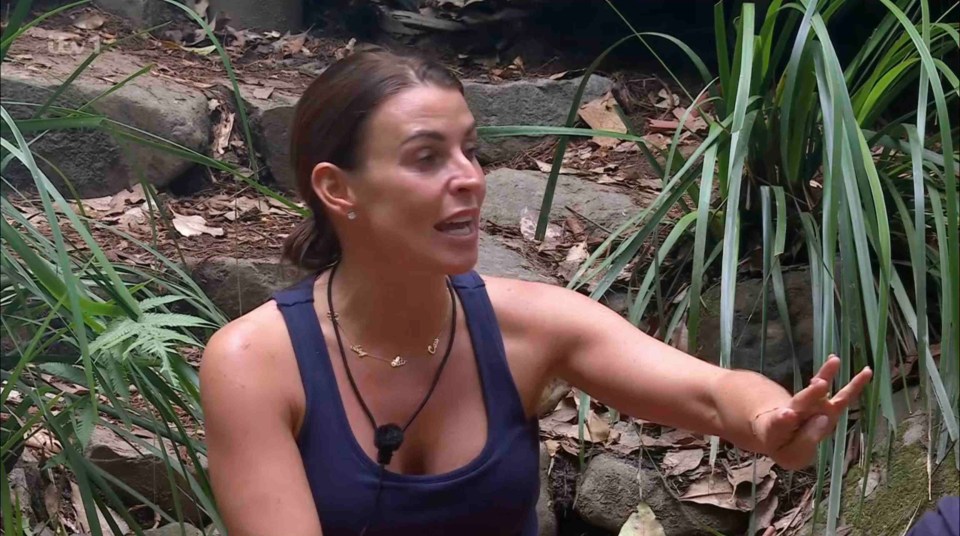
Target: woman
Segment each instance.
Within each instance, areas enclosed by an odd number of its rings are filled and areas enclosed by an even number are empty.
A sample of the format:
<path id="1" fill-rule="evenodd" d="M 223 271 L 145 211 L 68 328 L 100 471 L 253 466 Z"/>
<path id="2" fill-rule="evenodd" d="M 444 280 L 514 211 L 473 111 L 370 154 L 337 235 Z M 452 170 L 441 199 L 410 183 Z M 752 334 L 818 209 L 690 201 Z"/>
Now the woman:
<path id="1" fill-rule="evenodd" d="M 628 415 L 726 438 L 742 448 L 770 455 L 785 468 L 801 468 L 811 462 L 816 444 L 833 430 L 839 414 L 868 383 L 871 371 L 865 369 L 831 399 L 827 395 L 840 360 L 831 357 L 806 389 L 795 396 L 758 374 L 717 368 L 645 335 L 615 313 L 580 294 L 554 286 L 477 275 L 478 223 L 485 192 L 484 175 L 476 159 L 477 129 L 457 79 L 436 64 L 379 51 L 357 53 L 329 67 L 307 90 L 297 105 L 291 143 L 299 191 L 313 212 L 287 239 L 285 256 L 316 274 L 216 332 L 206 348 L 201 373 L 211 478 L 230 536 L 387 534 L 536 535 L 538 441 L 535 409 L 544 386 L 557 375 Z"/>

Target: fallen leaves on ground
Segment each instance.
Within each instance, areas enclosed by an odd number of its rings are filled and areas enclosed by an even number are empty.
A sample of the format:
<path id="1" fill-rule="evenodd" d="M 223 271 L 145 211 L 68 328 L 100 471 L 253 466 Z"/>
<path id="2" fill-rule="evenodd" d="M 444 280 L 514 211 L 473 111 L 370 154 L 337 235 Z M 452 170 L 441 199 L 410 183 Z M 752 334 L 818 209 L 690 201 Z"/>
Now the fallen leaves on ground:
<path id="1" fill-rule="evenodd" d="M 103 26 L 105 20 L 103 16 L 98 13 L 92 11 L 88 11 L 74 20 L 73 25 L 75 27 L 86 30 L 96 30 Z"/>
<path id="2" fill-rule="evenodd" d="M 636 511 L 631 514 L 620 530 L 617 536 L 666 536 L 663 527 L 656 517 L 651 508 L 645 503 L 641 502 L 637 507 Z"/>
<path id="3" fill-rule="evenodd" d="M 202 234 L 207 234 L 217 237 L 222 236 L 225 231 L 221 228 L 209 227 L 206 221 L 202 216 L 196 215 L 190 216 L 174 213 L 172 222 L 176 230 L 182 235 L 186 237 L 194 236 Z"/>
<path id="4" fill-rule="evenodd" d="M 604 96 L 584 104 L 579 111 L 579 115 L 592 129 L 626 133 L 627 129 L 616 110 L 616 102 L 611 92 L 608 91 Z M 602 147 L 612 148 L 620 144 L 620 140 L 615 138 L 600 136 L 595 136 L 592 141 Z"/>
<path id="5" fill-rule="evenodd" d="M 664 469 L 667 476 L 675 476 L 690 471 L 699 467 L 704 455 L 704 449 L 688 449 L 668 452 L 664 457 L 662 464 L 662 468 Z"/>
<path id="6" fill-rule="evenodd" d="M 538 243 L 538 250 L 543 251 L 549 249 L 555 249 L 560 243 L 562 235 L 562 228 L 558 225 L 550 223 L 547 227 L 543 241 L 538 241 L 534 238 L 537 225 L 537 220 L 539 216 L 539 211 L 525 207 L 521 210 L 520 226 L 520 230 L 523 237 L 527 240 L 533 242 Z"/>
<path id="7" fill-rule="evenodd" d="M 711 505 L 726 509 L 747 512 L 754 508 L 751 498 L 752 482 L 756 482 L 756 498 L 759 507 L 770 494 L 775 484 L 777 477 L 776 473 L 772 471 L 773 461 L 767 458 L 761 458 L 755 462 L 751 461 L 736 468 L 730 469 L 724 474 L 718 469 L 709 473 L 693 482 L 685 493 L 680 497 L 680 501 L 685 501 Z"/>

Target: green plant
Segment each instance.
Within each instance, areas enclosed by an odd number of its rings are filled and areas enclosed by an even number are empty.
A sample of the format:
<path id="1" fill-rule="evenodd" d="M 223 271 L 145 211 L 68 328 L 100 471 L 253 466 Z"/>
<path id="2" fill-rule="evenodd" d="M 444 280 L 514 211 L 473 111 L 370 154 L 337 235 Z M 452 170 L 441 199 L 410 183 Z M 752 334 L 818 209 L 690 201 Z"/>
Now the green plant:
<path id="1" fill-rule="evenodd" d="M 144 67 L 81 106 L 63 106 L 57 98 L 100 54 L 96 50 L 44 104 L 0 102 L 0 175 L 14 161 L 29 171 L 38 199 L 31 208 L 44 216 L 36 220 L 22 210 L 25 200 L 12 204 L 10 195 L 16 191 L 5 178 L 0 204 L 0 304 L 4 313 L 0 319 L 0 403 L 3 409 L 0 450 L 5 469 L 0 487 L 4 534 L 32 533 L 35 527 L 26 527 L 7 477 L 29 439 L 43 437 L 58 441 L 61 452 L 43 461 L 43 471 L 67 475 L 76 482 L 84 518 L 82 523 L 92 534 L 121 533 L 118 523 L 121 519 L 138 535 L 143 531 L 123 503 L 129 495 L 168 522 L 184 521 L 188 507 L 199 510 L 223 531 L 204 466 L 205 447 L 196 433 L 202 421 L 196 369 L 183 356 L 184 349 L 199 349 L 210 332 L 227 320 L 178 263 L 162 255 L 156 248 L 86 217 L 81 206 L 76 211 L 38 165 L 30 144 L 50 130 L 97 129 L 123 140 L 145 145 L 231 175 L 299 211 L 291 202 L 271 191 L 236 167 L 97 114 L 94 103 L 149 70 Z M 182 488 L 196 505 L 185 505 L 176 497 L 172 513 L 165 510 L 88 460 L 84 453 L 96 426 L 108 427 L 137 449 L 161 459 L 170 489 Z M 148 270 L 110 261 L 90 230 L 96 227 L 140 246 L 160 263 L 162 269 Z M 0 42 L 0 59 L 26 28 L 83 2 L 63 6 L 25 24 L 31 1 L 20 0 L 13 11 Z M 7 107 L 34 107 L 30 117 L 13 118 Z M 132 432 L 135 426 L 151 432 L 157 441 L 149 441 Z M 154 189 L 140 177 L 153 206 L 159 206 Z M 181 4 L 169 1 L 194 16 L 216 43 L 210 27 Z M 241 111 L 241 120 L 249 140 L 249 127 Z M 54 169 L 71 189 L 69 177 Z M 221 48 L 221 56 L 229 66 L 229 59 Z M 60 521 L 50 519 L 51 529 Z"/>
<path id="2" fill-rule="evenodd" d="M 958 74 L 942 59 L 960 47 L 955 4 L 933 22 L 927 0 L 881 0 L 887 14 L 852 59 L 841 63 L 827 25 L 853 3 L 842 0 L 786 2 L 774 0 L 758 20 L 753 4 L 743 4 L 730 38 L 722 2 L 715 6 L 718 75 L 713 78 L 693 51 L 683 48 L 706 83 L 698 97 L 683 89 L 698 112 L 711 121 L 710 130 L 692 155 L 686 158 L 676 150 L 684 119 L 667 151 L 645 150 L 664 179 L 660 198 L 616 229 L 582 266 L 569 285 L 577 289 L 590 282 L 594 299 L 604 295 L 645 244 L 654 241 L 656 256 L 646 266 L 641 282 L 631 295 L 630 319 L 638 324 L 655 300 L 663 336 L 669 341 L 682 321 L 686 321 L 689 348 L 698 349 L 703 284 L 719 272 L 721 364 L 729 367 L 734 348 L 733 320 L 738 268 L 746 241 L 762 244 L 765 276 L 782 318 L 788 311 L 781 273 L 784 265 L 807 264 L 813 285 L 815 368 L 832 352 L 843 357 L 840 382 L 848 380 L 851 370 L 870 364 L 876 372 L 857 430 L 871 446 L 879 417 L 895 429 L 889 361 L 903 358 L 905 347 L 917 345 L 924 391 L 934 399 L 932 456 L 941 461 L 958 439 L 960 316 L 956 285 L 960 278 L 958 239 L 957 135 L 948 106 L 958 98 Z M 581 94 L 577 94 L 567 127 L 489 127 L 481 135 L 553 134 L 562 136 L 548 183 L 537 234 L 542 239 L 567 137 L 603 135 L 644 143 L 635 133 L 614 133 L 572 128 Z M 824 444 L 818 466 L 819 486 L 825 485 L 825 468 L 832 467 L 826 532 L 834 533 L 839 517 L 842 470 L 848 423 L 845 413 L 832 445 Z M 679 262 L 689 283 L 668 317 L 674 296 L 661 296 L 661 273 L 679 243 L 693 243 L 692 261 Z M 684 213 L 660 245 L 657 230 L 673 207 Z M 890 118 L 889 105 L 904 98 L 916 98 L 916 111 Z M 930 342 L 940 339 L 942 360 L 935 362 Z M 631 36 L 644 42 L 663 35 L 635 32 Z M 870 448 L 861 463 L 870 466 Z"/>

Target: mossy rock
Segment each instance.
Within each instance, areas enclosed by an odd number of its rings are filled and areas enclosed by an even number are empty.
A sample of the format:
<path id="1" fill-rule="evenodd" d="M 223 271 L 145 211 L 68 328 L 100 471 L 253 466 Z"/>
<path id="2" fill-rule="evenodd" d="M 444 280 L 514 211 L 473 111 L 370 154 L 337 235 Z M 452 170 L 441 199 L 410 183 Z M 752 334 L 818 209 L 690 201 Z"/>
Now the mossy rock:
<path id="1" fill-rule="evenodd" d="M 926 446 L 920 441 L 905 444 L 902 440 L 908 433 L 911 425 L 916 426 L 923 416 L 916 416 L 901 425 L 899 437 L 892 450 L 889 466 L 885 467 L 886 459 L 882 454 L 876 455 L 874 465 L 883 467 L 884 477 L 874 491 L 863 502 L 859 515 L 862 471 L 858 466 L 851 469 L 845 479 L 842 506 L 843 524 L 850 525 L 855 535 L 874 536 L 890 534 L 902 535 L 905 528 L 926 512 L 935 508 L 937 501 L 944 496 L 960 494 L 960 473 L 956 470 L 952 452 L 934 472 L 928 496 L 928 483 L 926 463 Z"/>

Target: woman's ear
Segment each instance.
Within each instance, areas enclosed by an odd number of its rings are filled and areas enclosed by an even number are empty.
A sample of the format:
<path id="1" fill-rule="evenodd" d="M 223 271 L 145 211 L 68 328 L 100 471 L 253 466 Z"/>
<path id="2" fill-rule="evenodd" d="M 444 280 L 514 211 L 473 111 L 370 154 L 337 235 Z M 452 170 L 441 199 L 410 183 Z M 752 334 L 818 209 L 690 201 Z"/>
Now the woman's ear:
<path id="1" fill-rule="evenodd" d="M 346 171 L 336 165 L 326 162 L 321 162 L 314 167 L 311 174 L 311 184 L 313 190 L 324 205 L 329 216 L 337 215 L 346 219 L 348 214 L 355 209 L 356 200 Z"/>

